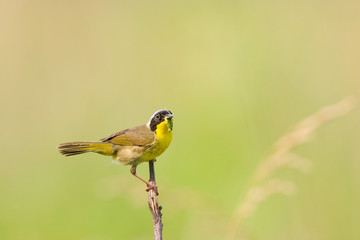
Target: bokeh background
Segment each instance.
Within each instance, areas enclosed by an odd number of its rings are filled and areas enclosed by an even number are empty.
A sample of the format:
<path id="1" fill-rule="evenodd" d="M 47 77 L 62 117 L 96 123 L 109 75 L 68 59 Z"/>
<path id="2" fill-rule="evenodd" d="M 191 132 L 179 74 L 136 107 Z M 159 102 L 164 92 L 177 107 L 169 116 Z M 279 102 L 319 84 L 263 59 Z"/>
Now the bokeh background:
<path id="1" fill-rule="evenodd" d="M 112 1 L 82 1 L 2 0 L 0 4 L 0 95 L 1 119 L 0 216 L 0 240 L 41 239 L 79 239 L 84 240 L 151 239 L 153 235 L 151 215 L 148 210 L 145 186 L 129 174 L 129 167 L 111 164 L 111 158 L 93 154 L 64 158 L 55 148 L 61 142 L 81 140 L 95 141 L 122 129 L 146 123 L 155 110 L 168 107 L 175 115 L 174 138 L 171 147 L 156 161 L 156 175 L 160 193 L 159 200 L 163 207 L 164 239 L 226 239 L 228 228 L 235 210 L 251 186 L 251 180 L 256 168 L 271 152 L 273 144 L 297 123 L 323 107 L 337 102 L 349 95 L 357 97 L 360 93 L 360 1 Z M 293 150 L 296 154 L 311 161 L 314 167 L 307 175 L 285 167 L 276 172 L 271 178 L 282 178 L 295 184 L 296 192 L 289 197 L 279 194 L 269 197 L 240 226 L 236 239 L 360 239 L 360 149 L 359 111 L 356 107 L 352 112 L 320 128 L 313 140 Z M 139 174 L 148 178 L 148 165 L 144 164 L 138 167 Z"/>

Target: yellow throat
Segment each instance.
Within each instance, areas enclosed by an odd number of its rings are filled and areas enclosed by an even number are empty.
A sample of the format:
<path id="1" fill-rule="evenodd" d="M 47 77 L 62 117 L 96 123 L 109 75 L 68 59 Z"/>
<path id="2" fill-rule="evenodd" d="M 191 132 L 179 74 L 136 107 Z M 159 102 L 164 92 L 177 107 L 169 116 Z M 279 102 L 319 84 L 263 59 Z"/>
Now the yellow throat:
<path id="1" fill-rule="evenodd" d="M 164 121 L 157 125 L 157 129 L 155 130 L 155 134 L 158 141 L 159 149 L 161 153 L 160 154 L 166 150 L 170 144 L 172 140 L 172 130 L 169 131 L 169 129 L 166 123 L 166 121 Z"/>

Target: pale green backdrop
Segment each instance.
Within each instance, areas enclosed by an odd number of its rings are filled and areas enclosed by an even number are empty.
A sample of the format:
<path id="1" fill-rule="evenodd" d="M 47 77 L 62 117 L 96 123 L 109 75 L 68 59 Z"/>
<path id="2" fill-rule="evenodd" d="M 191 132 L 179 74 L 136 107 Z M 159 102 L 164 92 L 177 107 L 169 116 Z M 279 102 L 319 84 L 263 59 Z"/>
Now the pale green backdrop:
<path id="1" fill-rule="evenodd" d="M 164 239 L 226 239 L 231 217 L 251 185 L 250 181 L 257 166 L 269 154 L 274 143 L 298 122 L 324 106 L 335 103 L 349 95 L 358 96 L 360 92 L 360 1 L 80 1 L 2 0 L 0 4 L 0 107 L 1 111 L 0 222 L 0 240 L 78 239 L 83 240 L 152 239 L 151 216 L 147 208 L 145 186 L 131 175 L 128 167 L 111 164 L 111 158 L 93 154 L 65 158 L 58 153 L 56 145 L 63 142 L 81 140 L 95 141 L 122 129 L 146 123 L 155 110 L 168 107 L 175 115 L 173 145 L 156 161 L 156 175 L 160 193 L 159 200 L 163 206 Z M 296 154 L 311 161 L 313 168 L 307 175 L 293 169 L 282 168 L 272 177 L 285 179 L 295 184 L 296 192 L 289 197 L 279 194 L 270 197 L 260 204 L 252 216 L 248 217 L 239 229 L 238 239 L 282 239 L 315 240 L 360 239 L 360 150 L 359 109 L 355 108 L 351 113 L 328 124 L 317 131 L 314 140 L 295 149 Z M 147 178 L 147 163 L 138 168 L 139 174 Z"/>

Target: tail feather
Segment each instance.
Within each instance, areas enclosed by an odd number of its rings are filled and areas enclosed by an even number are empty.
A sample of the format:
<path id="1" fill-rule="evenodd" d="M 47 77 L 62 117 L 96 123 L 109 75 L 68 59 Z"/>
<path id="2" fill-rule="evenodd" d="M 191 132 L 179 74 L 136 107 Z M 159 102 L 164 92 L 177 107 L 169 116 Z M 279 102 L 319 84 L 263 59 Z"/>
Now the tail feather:
<path id="1" fill-rule="evenodd" d="M 106 155 L 112 155 L 114 151 L 112 145 L 113 144 L 101 142 L 70 142 L 68 143 L 63 143 L 58 146 L 60 153 L 66 156 L 71 156 L 80 154 L 88 152 L 94 152 Z"/>

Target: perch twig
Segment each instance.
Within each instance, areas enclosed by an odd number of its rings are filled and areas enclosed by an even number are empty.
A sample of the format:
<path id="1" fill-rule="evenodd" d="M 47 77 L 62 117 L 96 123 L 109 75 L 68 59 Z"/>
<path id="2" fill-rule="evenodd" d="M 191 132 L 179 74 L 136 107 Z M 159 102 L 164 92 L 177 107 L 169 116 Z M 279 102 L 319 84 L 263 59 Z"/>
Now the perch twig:
<path id="1" fill-rule="evenodd" d="M 149 191 L 149 196 L 148 200 L 149 208 L 151 212 L 153 220 L 154 235 L 154 239 L 157 240 L 162 240 L 162 228 L 163 230 L 162 217 L 161 211 L 162 207 L 159 204 L 157 196 L 157 188 L 154 188 Z M 156 186 L 155 175 L 154 164 L 154 160 L 150 160 L 152 161 L 149 161 L 149 167 L 150 177 L 149 182 Z"/>

